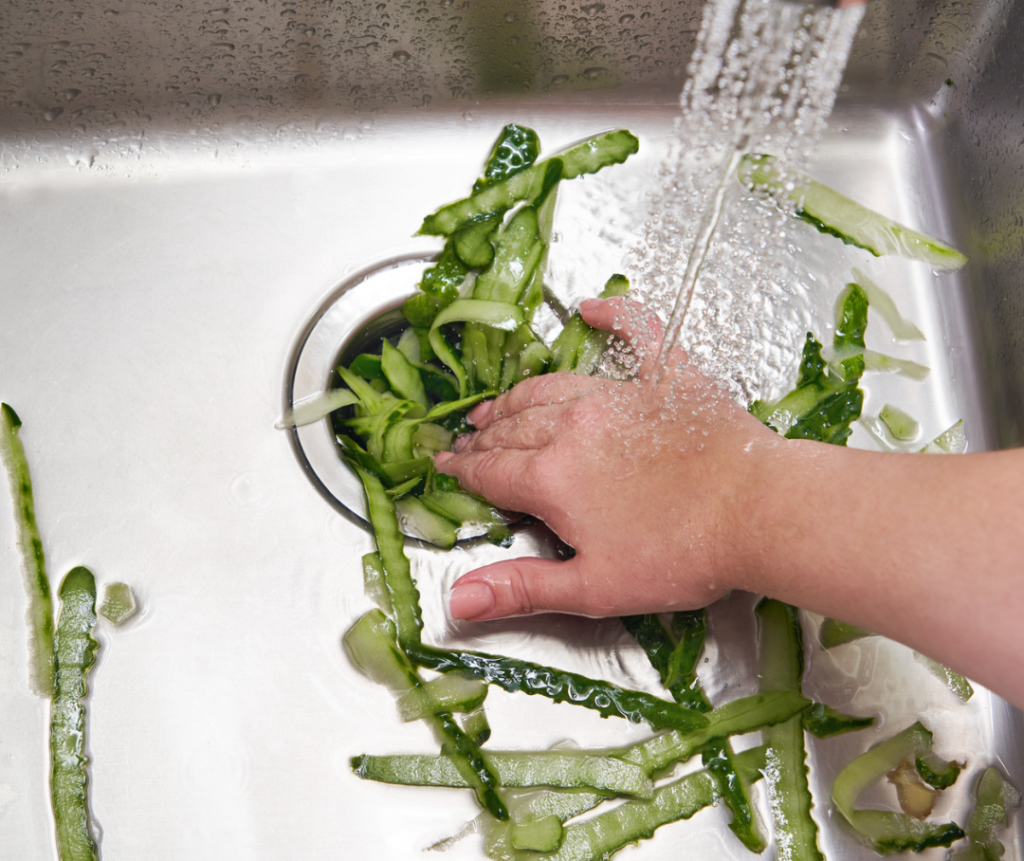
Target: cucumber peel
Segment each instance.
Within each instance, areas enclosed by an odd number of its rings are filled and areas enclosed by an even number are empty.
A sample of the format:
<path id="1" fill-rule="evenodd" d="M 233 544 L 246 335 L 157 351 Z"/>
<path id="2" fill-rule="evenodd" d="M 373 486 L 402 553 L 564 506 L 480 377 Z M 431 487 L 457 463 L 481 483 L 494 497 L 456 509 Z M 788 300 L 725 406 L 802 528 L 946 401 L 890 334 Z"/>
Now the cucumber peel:
<path id="1" fill-rule="evenodd" d="M 911 259 L 926 262 L 938 270 L 957 271 L 969 261 L 964 254 L 939 240 L 915 231 L 863 206 L 804 174 L 781 167 L 774 156 L 761 154 L 747 154 L 742 158 L 738 173 L 739 181 L 752 192 L 767 192 L 776 202 L 781 197 L 789 205 L 794 216 L 809 223 L 820 232 L 834 236 L 847 244 L 864 249 L 876 257 L 895 254 Z"/>

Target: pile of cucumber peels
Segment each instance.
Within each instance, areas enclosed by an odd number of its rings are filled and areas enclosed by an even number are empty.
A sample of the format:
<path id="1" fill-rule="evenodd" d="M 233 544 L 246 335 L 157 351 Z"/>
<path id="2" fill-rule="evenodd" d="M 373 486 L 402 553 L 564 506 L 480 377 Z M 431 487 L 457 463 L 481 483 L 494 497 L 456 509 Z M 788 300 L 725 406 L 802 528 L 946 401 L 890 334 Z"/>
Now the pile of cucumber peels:
<path id="1" fill-rule="evenodd" d="M 361 778 L 396 784 L 470 788 L 479 800 L 487 855 L 495 859 L 600 859 L 712 804 L 723 803 L 732 814 L 730 828 L 745 847 L 760 854 L 772 839 L 794 861 L 821 859 L 806 767 L 805 733 L 826 737 L 868 727 L 873 718 L 845 715 L 803 696 L 803 634 L 797 609 L 767 598 L 756 609 L 761 692 L 713 707 L 696 675 L 707 628 L 706 611 L 622 618 L 622 622 L 650 659 L 668 695 L 664 698 L 510 657 L 425 645 L 417 591 L 402 533 L 449 548 L 467 528 L 485 528 L 496 543 L 511 540 L 505 516 L 433 469 L 433 454 L 449 448 L 470 407 L 531 375 L 556 371 L 594 373 L 608 339 L 574 314 L 549 346 L 530 327 L 544 296 L 543 273 L 550 237 L 554 202 L 559 182 L 621 162 L 637 150 L 637 139 L 624 130 L 601 135 L 541 161 L 536 133 L 511 124 L 504 129 L 470 195 L 427 216 L 420 232 L 444 237 L 445 246 L 403 309 L 408 326 L 374 354 L 363 354 L 338 372 L 346 406 L 332 415 L 340 451 L 362 480 L 377 551 L 363 558 L 366 590 L 380 607 L 359 619 L 344 638 L 345 649 L 359 670 L 395 693 L 403 720 L 426 720 L 438 740 L 439 754 L 356 756 L 351 767 Z M 750 411 L 785 436 L 845 445 L 863 408 L 862 376 L 877 366 L 914 375 L 915 365 L 871 354 L 864 342 L 869 302 L 877 299 L 890 326 L 899 319 L 888 298 L 864 276 L 840 296 L 835 337 L 828 361 L 818 340 L 808 334 L 795 390 L 775 403 L 754 402 Z M 936 794 L 953 783 L 959 768 L 931 754 L 931 733 L 918 723 L 844 768 L 833 792 L 834 807 L 860 840 L 882 853 L 949 845 L 967 835 L 957 824 L 927 822 L 919 809 L 881 815 L 853 806 L 862 790 L 904 762 L 904 784 Z M 650 726 L 655 733 L 646 741 L 616 750 L 492 751 L 485 707 L 488 686 L 540 696 Z M 911 241 L 887 247 L 878 236 L 911 235 L 904 229 L 823 187 L 809 180 L 791 214 L 876 254 L 897 251 L 955 269 L 965 257 L 916 232 Z M 776 181 L 771 157 L 749 157 L 741 180 L 753 190 Z M 751 787 L 766 776 L 772 819 L 770 833 L 760 821 Z M 999 845 L 992 831 L 978 826 L 964 858 Z M 987 821 L 1005 821 L 1018 797 L 997 787 L 983 794 L 1005 802 Z M 675 781 L 667 777 L 676 765 L 700 755 L 703 768 Z M 731 738 L 758 730 L 762 745 L 737 753 Z M 629 287 L 622 275 L 610 278 L 602 296 L 623 295 Z"/>

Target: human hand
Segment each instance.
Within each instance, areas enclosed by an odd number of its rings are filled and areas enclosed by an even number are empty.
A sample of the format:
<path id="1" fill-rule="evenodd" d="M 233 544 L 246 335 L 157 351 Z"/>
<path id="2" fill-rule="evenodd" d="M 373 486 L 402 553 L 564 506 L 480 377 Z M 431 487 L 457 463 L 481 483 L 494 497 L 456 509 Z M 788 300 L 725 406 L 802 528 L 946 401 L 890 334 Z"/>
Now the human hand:
<path id="1" fill-rule="evenodd" d="M 761 484 L 758 464 L 780 439 L 731 400 L 722 387 L 698 373 L 677 350 L 660 374 L 654 363 L 660 344 L 661 330 L 635 303 L 614 299 L 586 301 L 579 310 L 589 325 L 616 333 L 644 356 L 637 379 L 628 382 L 558 373 L 531 379 L 469 413 L 477 432 L 459 439 L 455 452 L 437 455 L 438 470 L 457 477 L 465 488 L 504 508 L 537 516 L 577 552 L 566 562 L 532 558 L 509 559 L 468 573 L 455 582 L 447 600 L 452 618 L 477 620 L 551 611 L 603 616 L 697 608 L 709 604 L 737 584 L 737 575 L 754 549 L 748 542 L 748 512 L 757 505 Z"/>

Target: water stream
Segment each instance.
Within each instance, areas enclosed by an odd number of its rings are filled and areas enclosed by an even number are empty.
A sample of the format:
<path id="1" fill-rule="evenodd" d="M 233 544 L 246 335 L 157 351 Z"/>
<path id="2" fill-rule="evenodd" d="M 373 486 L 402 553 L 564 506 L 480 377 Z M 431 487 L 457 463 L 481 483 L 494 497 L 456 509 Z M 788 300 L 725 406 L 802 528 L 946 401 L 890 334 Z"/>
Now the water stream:
<path id="1" fill-rule="evenodd" d="M 707 258 L 728 203 L 727 197 L 745 152 L 766 152 L 780 157 L 791 168 L 801 165 L 813 149 L 832 110 L 863 8 L 860 4 L 841 10 L 824 7 L 815 8 L 786 0 L 712 0 L 707 5 L 681 101 L 680 143 L 662 168 L 663 190 L 648 221 L 638 256 L 643 274 L 643 301 L 667 322 L 658 363 L 662 368 L 672 347 L 683 342 L 682 336 Z"/>

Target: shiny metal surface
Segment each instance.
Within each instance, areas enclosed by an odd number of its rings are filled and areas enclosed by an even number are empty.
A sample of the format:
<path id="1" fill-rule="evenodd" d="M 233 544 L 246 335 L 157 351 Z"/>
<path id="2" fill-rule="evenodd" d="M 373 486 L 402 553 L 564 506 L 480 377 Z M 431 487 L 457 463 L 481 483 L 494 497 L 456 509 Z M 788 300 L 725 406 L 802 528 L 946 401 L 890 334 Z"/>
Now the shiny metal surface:
<path id="1" fill-rule="evenodd" d="M 571 304 L 619 265 L 645 214 L 636 191 L 656 185 L 658 160 L 672 136 L 677 97 L 700 12 L 697 4 L 488 2 L 462 0 L 304 5 L 281 0 L 216 8 L 187 0 L 173 7 L 130 0 L 57 4 L 8 1 L 0 15 L 0 398 L 18 408 L 34 475 L 39 518 L 54 582 L 77 563 L 133 586 L 144 610 L 123 629 L 100 625 L 102 652 L 90 682 L 91 793 L 105 859 L 336 858 L 408 859 L 476 815 L 466 794 L 375 786 L 352 777 L 347 758 L 361 752 L 428 751 L 434 744 L 422 727 L 400 725 L 387 693 L 358 677 L 340 650 L 339 636 L 366 608 L 358 559 L 373 546 L 363 527 L 327 503 L 306 478 L 285 433 L 277 430 L 293 348 L 336 285 L 387 260 L 437 252 L 435 241 L 414 235 L 422 215 L 468 188 L 499 127 L 510 119 L 536 127 L 549 151 L 605 127 L 628 126 L 642 138 L 641 154 L 619 170 L 565 189 L 551 265 L 554 290 Z M 1021 60 L 1024 8 L 1007 0 L 968 0 L 957 4 L 872 0 L 832 123 L 813 167 L 814 176 L 902 221 L 955 242 L 973 258 L 965 271 L 942 279 L 903 261 L 850 259 L 887 287 L 929 338 L 909 356 L 933 368 L 923 385 L 879 377 L 868 392 L 868 411 L 897 396 L 933 435 L 963 416 L 972 448 L 1024 442 L 1024 258 Z M 869 641 L 827 654 L 811 651 L 808 690 L 837 706 L 883 717 L 868 739 L 883 738 L 920 716 L 934 730 L 941 754 L 1000 764 L 1024 785 L 1024 730 L 1019 713 L 983 690 L 962 707 L 897 643 Z M 475 544 L 444 555 L 411 543 L 430 641 L 503 651 L 656 691 L 656 680 L 617 622 L 564 618 L 452 626 L 439 597 L 455 576 L 504 553 L 553 552 L 549 535 L 530 527 L 509 551 Z M 46 704 L 27 691 L 23 590 L 5 494 L 0 509 L 0 856 L 56 858 L 46 788 Z M 527 697 L 490 698 L 495 745 L 540 748 L 569 738 L 586 747 L 620 744 L 645 730 Z M 750 691 L 755 683 L 749 595 L 716 607 L 704 679 L 716 702 Z M 675 826 L 624 856 L 743 858 L 718 808 Z M 815 743 L 811 756 L 813 787 L 829 859 L 873 858 L 831 822 L 826 802 L 831 775 L 867 743 L 864 735 Z M 936 814 L 963 818 L 970 799 L 951 793 Z M 478 837 L 458 843 L 448 857 L 480 858 Z M 1007 858 L 1022 858 L 1018 824 L 1007 838 Z"/>

